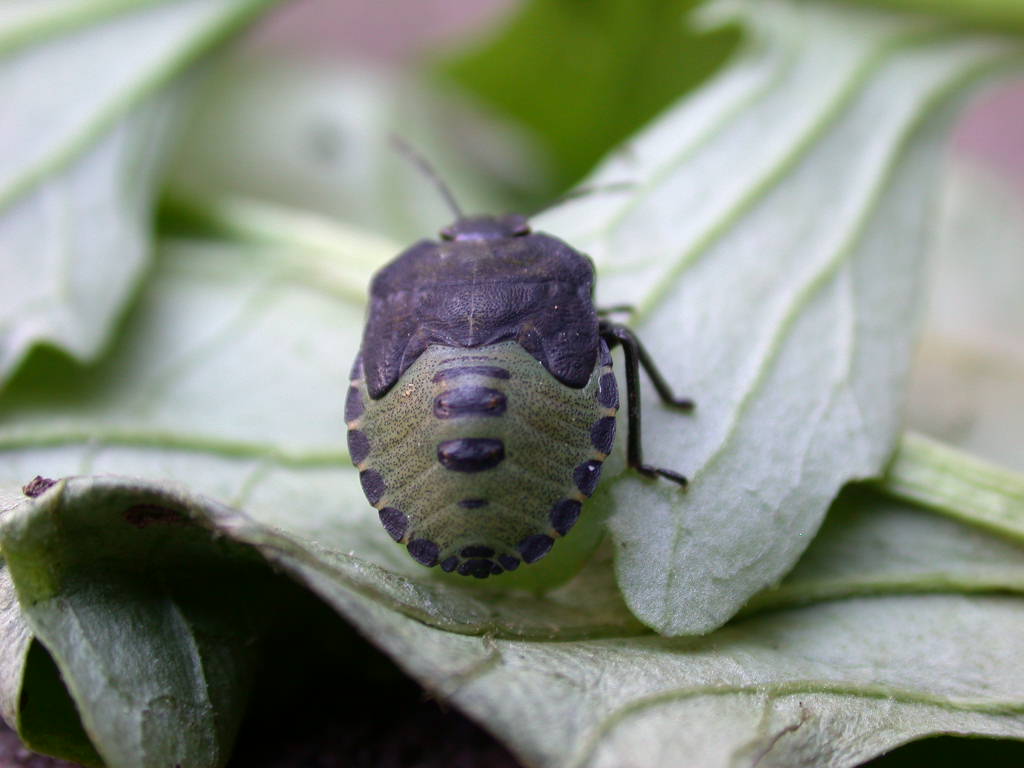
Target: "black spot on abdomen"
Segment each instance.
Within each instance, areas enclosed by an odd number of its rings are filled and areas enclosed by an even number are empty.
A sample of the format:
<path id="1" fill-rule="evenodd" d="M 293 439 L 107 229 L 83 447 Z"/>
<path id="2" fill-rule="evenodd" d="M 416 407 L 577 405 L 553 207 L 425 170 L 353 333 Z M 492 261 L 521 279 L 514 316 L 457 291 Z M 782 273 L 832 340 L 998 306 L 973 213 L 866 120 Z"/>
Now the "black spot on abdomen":
<path id="1" fill-rule="evenodd" d="M 390 537 L 397 542 L 403 538 L 408 527 L 409 521 L 407 516 L 399 510 L 393 507 L 384 507 L 379 513 L 380 520 Z"/>
<path id="2" fill-rule="evenodd" d="M 504 445 L 500 439 L 490 438 L 461 438 L 443 442 L 438 445 L 437 452 L 438 461 L 446 468 L 453 471 L 471 473 L 483 471 L 490 469 L 501 463 L 505 456 Z"/>
<path id="3" fill-rule="evenodd" d="M 549 513 L 549 517 L 553 528 L 561 535 L 565 536 L 576 523 L 579 518 L 581 511 L 581 502 L 571 499 L 564 499 L 555 505 Z"/>
<path id="4" fill-rule="evenodd" d="M 356 356 L 350 371 L 349 378 L 351 380 L 361 379 L 363 375 L 362 366 L 362 355 L 360 351 Z"/>
<path id="5" fill-rule="evenodd" d="M 353 386 L 349 388 L 345 405 L 345 411 L 344 415 L 346 422 L 350 422 L 360 417 L 364 411 L 364 406 L 360 390 Z"/>
<path id="6" fill-rule="evenodd" d="M 347 437 L 348 447 L 351 460 L 353 464 L 358 465 L 364 461 L 370 452 L 370 443 L 365 433 L 358 430 L 350 430 Z"/>
<path id="7" fill-rule="evenodd" d="M 386 490 L 386 486 L 382 476 L 375 470 L 369 469 L 360 473 L 360 480 L 363 491 L 371 505 L 375 506 L 380 500 Z"/>
<path id="8" fill-rule="evenodd" d="M 527 537 L 518 544 L 518 549 L 524 561 L 528 563 L 532 563 L 540 559 L 548 553 L 554 544 L 554 540 L 549 536 L 542 534 L 538 534 Z"/>
<path id="9" fill-rule="evenodd" d="M 472 576 L 476 578 L 486 578 L 492 573 L 493 563 L 487 559 L 474 558 L 466 560 L 459 565 L 458 569 L 458 573 L 465 576 Z"/>
<path id="10" fill-rule="evenodd" d="M 498 379 L 506 380 L 510 378 L 510 372 L 506 369 L 495 366 L 464 366 L 445 369 L 438 372 L 433 376 L 433 382 L 440 382 L 467 375 L 475 375 Z"/>
<path id="11" fill-rule="evenodd" d="M 435 399 L 433 405 L 433 414 L 440 419 L 447 419 L 468 416 L 499 416 L 505 413 L 507 406 L 507 400 L 505 394 L 497 390 L 479 386 L 462 386 L 439 394 Z"/>
<path id="12" fill-rule="evenodd" d="M 412 557 L 418 562 L 428 567 L 432 567 L 437 564 L 437 559 L 440 549 L 436 543 L 427 539 L 416 539 L 407 544 L 407 549 Z"/>
<path id="13" fill-rule="evenodd" d="M 611 452 L 615 436 L 616 421 L 614 417 L 605 417 L 596 421 L 591 428 L 591 438 L 592 444 L 596 449 L 602 453 L 607 454 Z"/>
<path id="14" fill-rule="evenodd" d="M 598 402 L 603 406 L 612 409 L 618 409 L 619 405 L 619 399 L 616 379 L 614 374 L 609 372 L 602 376 L 599 383 L 598 398 Z"/>
<path id="15" fill-rule="evenodd" d="M 580 492 L 587 496 L 592 495 L 601 476 L 602 462 L 595 460 L 589 460 L 577 466 L 574 470 L 573 474 L 575 483 Z"/>
<path id="16" fill-rule="evenodd" d="M 489 558 L 494 556 L 495 552 L 492 548 L 485 545 L 470 545 L 462 549 L 459 554 L 465 558 L 478 557 Z"/>

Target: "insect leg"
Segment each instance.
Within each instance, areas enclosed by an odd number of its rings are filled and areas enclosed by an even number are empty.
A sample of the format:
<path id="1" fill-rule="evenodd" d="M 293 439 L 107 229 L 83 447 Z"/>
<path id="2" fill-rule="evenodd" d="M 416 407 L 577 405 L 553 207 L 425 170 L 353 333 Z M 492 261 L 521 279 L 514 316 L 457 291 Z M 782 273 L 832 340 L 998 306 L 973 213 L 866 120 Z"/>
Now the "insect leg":
<path id="1" fill-rule="evenodd" d="M 599 333 L 611 347 L 620 342 L 625 350 L 633 349 L 639 363 L 643 367 L 663 402 L 668 405 L 691 411 L 694 407 L 693 399 L 676 396 L 667 382 L 656 366 L 653 359 L 631 329 L 624 325 L 600 320 Z"/>
<path id="2" fill-rule="evenodd" d="M 631 337 L 636 346 L 640 364 L 643 368 L 657 391 L 663 403 L 685 410 L 690 411 L 695 407 L 694 401 L 687 397 L 677 397 L 667 382 L 657 368 L 651 356 L 629 328 L 620 325 L 621 332 Z"/>
<path id="3" fill-rule="evenodd" d="M 627 464 L 648 477 L 660 476 L 684 486 L 688 483 L 686 477 L 672 470 L 644 464 L 642 459 L 639 372 L 641 364 L 649 376 L 663 402 L 676 407 L 688 410 L 693 409 L 693 401 L 687 398 L 678 398 L 655 366 L 652 359 L 629 327 L 601 320 L 598 331 L 611 348 L 620 343 L 624 351 L 627 400 L 628 434 L 627 439 Z"/>

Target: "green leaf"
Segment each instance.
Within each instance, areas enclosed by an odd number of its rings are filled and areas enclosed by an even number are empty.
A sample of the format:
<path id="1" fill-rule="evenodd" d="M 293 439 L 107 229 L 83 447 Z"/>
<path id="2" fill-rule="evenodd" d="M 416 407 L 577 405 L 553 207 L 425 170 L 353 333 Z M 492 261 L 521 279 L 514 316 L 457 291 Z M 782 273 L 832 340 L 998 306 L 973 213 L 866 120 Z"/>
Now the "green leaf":
<path id="1" fill-rule="evenodd" d="M 863 3 L 892 10 L 920 11 L 935 14 L 962 23 L 979 25 L 1000 32 L 1012 31 L 1017 33 L 1024 32 L 1024 6 L 1017 0 L 856 0 Z"/>
<path id="2" fill-rule="evenodd" d="M 750 608 L 751 614 L 703 638 L 661 638 L 635 622 L 615 594 L 609 561 L 598 557 L 575 582 L 542 597 L 513 596 L 482 603 L 476 592 L 386 575 L 362 559 L 282 534 L 217 503 L 156 484 L 108 477 L 70 479 L 7 516 L 2 527 L 3 545 L 60 595 L 65 589 L 48 571 L 73 548 L 62 531 L 95 546 L 78 549 L 81 569 L 109 569 L 111 559 L 129 561 L 158 551 L 169 563 L 218 548 L 244 562 L 243 543 L 315 592 L 368 636 L 439 698 L 450 700 L 486 724 L 528 764 L 542 766 L 677 765 L 681 753 L 690 765 L 849 766 L 928 733 L 957 733 L 1024 738 L 1024 701 L 1019 658 L 1024 635 L 1024 549 L 863 489 L 844 493 L 825 528 L 792 576 Z M 130 522 L 138 509 L 149 510 L 160 535 Z M 182 578 L 180 568 L 156 580 L 167 586 Z M 25 545 L 34 539 L 43 545 L 31 559 Z M 126 680 L 126 688 L 155 683 Z M 965 597 L 964 592 L 1003 593 Z"/>
<path id="3" fill-rule="evenodd" d="M 34 502 L 7 512 L 4 519 L 3 552 L 15 582 L 24 619 L 60 670 L 60 678 L 51 673 L 49 686 L 27 672 L 22 697 L 33 704 L 20 707 L 19 730 L 30 746 L 80 760 L 93 751 L 67 739 L 70 728 L 55 717 L 62 708 L 38 702 L 60 700 L 59 679 L 64 680 L 90 741 L 107 766 L 220 766 L 227 762 L 256 665 L 260 631 L 276 610 L 268 571 L 249 551 L 191 524 L 187 503 L 171 492 L 147 495 L 145 503 L 132 503 L 140 496 L 136 485 L 80 482 L 69 488 L 59 483 Z M 57 722 L 40 723 L 42 715 Z M 76 711 L 64 706 L 70 718 Z"/>
<path id="4" fill-rule="evenodd" d="M 49 343 L 84 361 L 96 358 L 147 265 L 150 248 L 149 222 L 154 194 L 181 90 L 164 88 L 214 42 L 265 5 L 269 0 L 180 0 L 157 3 L 93 2 L 81 3 L 15 4 L 0 22 L 0 99 L 7 113 L 18 118 L 4 122 L 0 177 L 0 280 L 6 291 L 0 314 L 0 386 L 35 344 Z"/>
<path id="5" fill-rule="evenodd" d="M 911 433 L 904 437 L 885 475 L 878 483 L 887 493 L 994 532 L 1019 543 L 1024 543 L 1024 478 L 1020 475 L 982 461 L 923 436 Z"/>
<path id="6" fill-rule="evenodd" d="M 686 14 L 697 4 L 696 0 L 590 0 L 536 0 L 527 4 L 489 41 L 444 63 L 440 71 L 496 111 L 529 128 L 549 154 L 556 188 L 563 188 L 585 173 L 600 158 L 686 92 L 694 88 L 720 67 L 735 49 L 739 38 L 736 27 L 711 31 L 696 31 L 686 22 Z"/>
<path id="7" fill-rule="evenodd" d="M 88 766 L 103 766 L 103 762 L 85 731 L 75 705 L 66 688 L 60 671 L 47 651 L 37 640 L 33 640 L 25 657 L 17 661 L 23 665 L 20 689 L 13 690 L 21 693 L 17 718 L 9 721 L 17 724 L 20 737 L 37 752 L 60 756 Z"/>
<path id="8" fill-rule="evenodd" d="M 486 637 L 454 637 L 381 608 L 380 603 L 352 594 L 338 594 L 332 601 L 366 632 L 372 632 L 393 659 L 440 696 L 446 696 L 492 728 L 528 764 L 542 766 L 680 765 L 709 767 L 758 764 L 784 766 L 849 766 L 928 733 L 963 733 L 1024 738 L 1024 709 L 1016 660 L 1024 615 L 1019 599 L 945 595 L 844 600 L 754 617 L 701 638 L 675 639 L 662 637 L 581 639 L 553 637 L 554 642 L 520 640 L 492 634 Z"/>
<path id="9" fill-rule="evenodd" d="M 865 485 L 850 486 L 836 499 L 812 545 L 782 583 L 757 595 L 744 607 L 743 616 L 776 607 L 867 595 L 929 593 L 997 593 L 1005 591 L 1024 595 L 1024 550 L 1019 539 L 1004 540 L 987 533 L 984 525 L 966 526 L 950 520 L 937 519 L 925 509 L 893 498 L 885 484 L 878 488 Z"/>
<path id="10" fill-rule="evenodd" d="M 818 3 L 742 4 L 757 39 L 744 58 L 629 144 L 589 180 L 595 185 L 629 180 L 633 190 L 573 201 L 536 222 L 592 255 L 599 268 L 598 299 L 638 307 L 634 324 L 677 390 L 697 398 L 696 414 L 690 419 L 647 405 L 646 461 L 684 471 L 692 480 L 689 492 L 627 476 L 614 486 L 615 507 L 609 523 L 616 540 L 619 581 L 630 607 L 643 621 L 664 634 L 704 633 L 723 623 L 756 592 L 779 580 L 793 565 L 818 528 L 827 507 L 844 482 L 880 474 L 896 439 L 917 315 L 922 257 L 928 244 L 935 181 L 953 99 L 980 76 L 1021 60 L 1021 48 L 995 38 L 959 35 L 937 23 Z"/>

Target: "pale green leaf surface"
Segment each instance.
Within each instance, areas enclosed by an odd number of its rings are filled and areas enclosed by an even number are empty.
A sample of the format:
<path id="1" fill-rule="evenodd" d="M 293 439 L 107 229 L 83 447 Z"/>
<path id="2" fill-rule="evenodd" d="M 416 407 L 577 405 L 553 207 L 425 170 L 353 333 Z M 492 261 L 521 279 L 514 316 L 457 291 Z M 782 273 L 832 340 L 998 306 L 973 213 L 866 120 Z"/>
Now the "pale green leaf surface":
<path id="1" fill-rule="evenodd" d="M 755 592 L 777 581 L 794 563 L 813 536 L 831 500 L 846 481 L 880 474 L 896 437 L 917 315 L 922 257 L 929 241 L 932 194 L 949 114 L 948 100 L 981 74 L 1004 65 L 1021 50 L 997 39 L 956 35 L 925 20 L 815 4 L 743 4 L 759 37 L 747 56 L 623 148 L 592 177 L 591 183 L 632 182 L 628 193 L 596 195 L 568 204 L 535 222 L 591 254 L 599 268 L 598 299 L 637 306 L 637 329 L 677 390 L 697 399 L 695 415 L 683 418 L 647 405 L 646 460 L 690 475 L 689 492 L 631 477 L 614 485 L 615 511 L 609 522 L 616 541 L 619 582 L 631 608 L 642 620 L 665 634 L 704 633 L 728 619 Z"/>
<path id="2" fill-rule="evenodd" d="M 1024 715 L 1015 663 L 1023 614 L 1018 600 L 937 596 L 846 601 L 753 618 L 700 639 L 648 638 L 626 642 L 616 638 L 549 644 L 470 638 L 453 639 L 419 623 L 411 622 L 369 600 L 345 598 L 350 618 L 375 633 L 398 662 L 488 724 L 532 765 L 635 767 L 687 765 L 698 766 L 851 766 L 908 740 L 933 732 L 1024 737 Z"/>
<path id="3" fill-rule="evenodd" d="M 6 379 L 33 345 L 47 341 L 83 361 L 98 355 L 124 305 L 130 297 L 149 259 L 152 198 L 166 152 L 176 97 L 151 95 L 187 67 L 212 41 L 265 4 L 268 0 L 182 0 L 175 2 L 132 4 L 90 3 L 82 7 L 50 6 L 32 13 L 20 6 L 0 18 L 0 96 L 7 118 L 0 123 L 0 278 L 6 296 L 0 311 L 0 384 Z"/>
<path id="4" fill-rule="evenodd" d="M 666 766 L 852 766 L 904 742 L 934 732 L 1024 738 L 1024 701 L 1016 663 L 1024 607 L 1018 598 L 965 598 L 947 595 L 853 599 L 766 614 L 737 622 L 703 638 L 675 639 L 626 632 L 619 636 L 562 635 L 525 639 L 489 623 L 482 638 L 453 637 L 383 608 L 379 602 L 339 590 L 337 581 L 314 569 L 302 568 L 303 579 L 380 643 L 398 663 L 440 696 L 449 697 L 498 734 L 530 765 L 631 767 Z M 803 601 L 886 592 L 1020 590 L 1024 552 L 952 523 L 936 527 L 927 513 L 863 497 L 847 500 L 799 568 L 774 594 L 765 595 L 759 609 Z M 600 603 L 600 595 L 574 594 L 590 606 Z"/>
<path id="5" fill-rule="evenodd" d="M 1024 551 L 1019 540 L 1006 541 L 973 527 L 938 518 L 919 507 L 904 503 L 864 486 L 851 486 L 837 498 L 809 549 L 781 584 L 758 594 L 744 608 L 744 615 L 773 607 L 868 594 L 948 592 L 969 593 L 1010 591 L 1024 594 Z"/>
<path id="6" fill-rule="evenodd" d="M 359 559 L 272 530 L 224 506 L 169 486 L 116 478 L 73 478 L 7 514 L 2 539 L 19 573 L 20 592 L 43 596 L 49 591 L 52 603 L 69 588 L 51 575 L 49 558 L 67 551 L 67 537 L 90 543 L 72 560 L 85 572 L 112 553 L 127 563 L 156 554 L 178 562 L 188 552 L 203 551 L 203 531 L 214 533 L 210 549 L 247 544 L 324 598 L 437 695 L 454 702 L 499 734 L 531 766 L 850 766 L 914 737 L 941 732 L 1024 738 L 1024 696 L 1017 659 L 1023 650 L 1024 604 L 1019 596 L 1024 575 L 1024 549 L 862 491 L 846 495 L 801 565 L 775 593 L 764 596 L 759 615 L 744 618 L 704 638 L 663 638 L 638 625 L 615 594 L 609 561 L 599 558 L 573 583 L 542 598 L 521 596 L 482 602 L 471 592 L 399 577 Z M 63 612 L 34 604 L 26 609 L 41 639 L 49 642 L 81 707 L 76 658 L 62 659 L 63 636 L 77 634 L 53 621 Z M 169 511 L 193 521 L 191 526 L 129 524 L 132 509 Z M 116 622 L 90 621 L 90 611 L 71 612 L 83 619 L 77 633 L 118 631 Z M 905 592 L 1003 591 L 1017 596 L 968 598 L 954 594 L 912 596 Z M 127 683 L 133 697 L 168 684 L 158 679 Z M 810 600 L 849 597 L 803 608 L 785 607 Z M 82 602 L 98 618 L 95 594 Z M 174 631 L 162 641 L 174 648 Z"/>

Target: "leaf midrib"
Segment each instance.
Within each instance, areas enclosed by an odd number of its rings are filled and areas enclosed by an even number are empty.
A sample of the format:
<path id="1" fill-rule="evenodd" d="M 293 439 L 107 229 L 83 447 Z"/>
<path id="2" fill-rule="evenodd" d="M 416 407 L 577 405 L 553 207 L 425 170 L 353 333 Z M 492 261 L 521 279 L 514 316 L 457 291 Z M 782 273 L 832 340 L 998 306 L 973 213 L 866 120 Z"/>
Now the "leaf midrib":
<path id="1" fill-rule="evenodd" d="M 158 450 L 177 450 L 194 453 L 203 453 L 230 459 L 258 459 L 290 467 L 316 469 L 336 465 L 347 470 L 350 460 L 345 450 L 290 450 L 268 443 L 230 439 L 211 435 L 142 429 L 122 429 L 96 424 L 87 424 L 82 426 L 44 432 L 16 433 L 0 436 L 0 452 L 28 449 L 41 449 L 77 445 L 90 448 L 109 446 L 147 448 Z"/>

